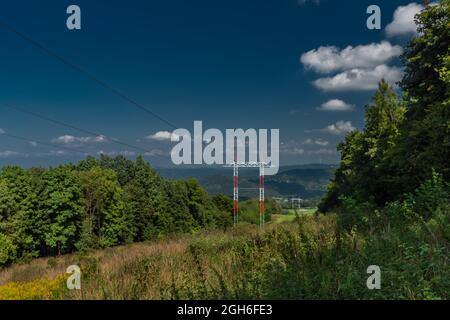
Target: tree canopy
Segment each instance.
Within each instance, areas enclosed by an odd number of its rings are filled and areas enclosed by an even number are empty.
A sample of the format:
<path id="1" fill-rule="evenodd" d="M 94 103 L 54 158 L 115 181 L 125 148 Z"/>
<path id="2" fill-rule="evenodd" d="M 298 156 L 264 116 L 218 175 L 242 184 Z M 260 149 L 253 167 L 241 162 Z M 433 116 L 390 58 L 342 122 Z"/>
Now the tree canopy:
<path id="1" fill-rule="evenodd" d="M 232 224 L 232 212 L 229 207 L 230 200 L 227 196 L 211 199 L 194 178 L 183 181 L 172 181 L 161 178 L 151 166 L 140 156 L 134 162 L 121 156 L 113 157 L 103 155 L 98 159 L 89 157 L 75 165 L 65 165 L 54 168 L 42 169 L 34 168 L 26 170 L 16 166 L 5 167 L 0 170 L 0 266 L 16 261 L 39 256 L 58 255 L 79 250 L 83 251 L 96 248 L 103 248 L 136 241 L 142 241 L 175 233 L 187 233 L 194 232 L 202 228 L 222 228 Z"/>

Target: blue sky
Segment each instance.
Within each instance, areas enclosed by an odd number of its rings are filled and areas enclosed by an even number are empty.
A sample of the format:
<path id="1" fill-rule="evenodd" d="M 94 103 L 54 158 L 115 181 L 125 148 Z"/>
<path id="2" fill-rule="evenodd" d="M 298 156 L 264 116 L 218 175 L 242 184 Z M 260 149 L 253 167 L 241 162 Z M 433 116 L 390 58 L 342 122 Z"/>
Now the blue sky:
<path id="1" fill-rule="evenodd" d="M 370 100 L 375 82 L 382 77 L 394 80 L 401 78 L 400 49 L 413 34 L 409 17 L 419 7 L 408 1 L 390 1 L 280 0 L 250 1 L 181 0 L 163 1 L 132 0 L 124 1 L 49 0 L 44 2 L 19 0 L 1 5 L 0 21 L 11 26 L 117 89 L 178 127 L 192 130 L 193 120 L 202 120 L 205 128 L 280 128 L 281 164 L 336 163 L 340 158 L 334 149 L 348 130 L 363 128 L 364 107 Z M 145 158 L 156 166 L 171 165 L 168 155 L 171 145 L 158 133 L 173 129 L 60 62 L 48 56 L 31 44 L 10 31 L 0 27 L 0 165 L 11 164 L 45 166 L 79 160 L 83 155 L 69 150 L 75 148 L 92 153 L 124 154 L 132 157 L 139 151 L 22 113 L 7 106 L 18 107 L 88 130 L 115 138 L 149 151 Z M 82 11 L 82 30 L 69 31 L 66 27 L 66 7 L 76 3 Z M 368 30 L 366 8 L 372 4 L 380 5 L 382 17 L 382 30 Z M 2 132 L 52 144 L 48 146 L 13 139 Z"/>

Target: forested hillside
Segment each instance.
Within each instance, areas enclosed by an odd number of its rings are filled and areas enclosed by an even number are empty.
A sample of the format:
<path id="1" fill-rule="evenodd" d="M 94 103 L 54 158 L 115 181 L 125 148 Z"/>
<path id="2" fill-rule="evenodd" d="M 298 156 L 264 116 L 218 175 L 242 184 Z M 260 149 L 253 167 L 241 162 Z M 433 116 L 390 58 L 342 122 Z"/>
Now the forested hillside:
<path id="1" fill-rule="evenodd" d="M 304 199 L 319 198 L 325 194 L 326 188 L 336 166 L 330 165 L 309 165 L 282 166 L 276 176 L 267 176 L 265 180 L 266 190 L 267 197 L 299 197 Z M 192 177 L 197 179 L 203 188 L 211 195 L 218 194 L 224 194 L 232 196 L 232 190 L 233 180 L 231 168 L 211 167 L 206 166 L 199 168 L 160 168 L 156 170 L 163 176 L 169 178 L 187 178 Z M 248 199 L 257 196 L 257 189 L 259 185 L 258 171 L 253 169 L 248 169 L 239 171 L 239 183 L 241 187 L 240 199 Z M 245 188 L 256 188 L 255 190 L 243 189 Z"/>
<path id="2" fill-rule="evenodd" d="M 175 181 L 162 179 L 140 156 L 135 162 L 120 156 L 115 158 L 101 156 L 99 160 L 90 157 L 75 165 L 67 165 L 47 169 L 35 168 L 27 170 L 17 167 L 3 167 L 0 172 L 0 266 L 13 262 L 39 256 L 58 255 L 74 251 L 108 247 L 120 244 L 146 240 L 175 233 L 186 233 L 205 228 L 226 228 L 232 224 L 232 207 L 230 199 L 219 195 L 211 199 L 195 180 Z"/>

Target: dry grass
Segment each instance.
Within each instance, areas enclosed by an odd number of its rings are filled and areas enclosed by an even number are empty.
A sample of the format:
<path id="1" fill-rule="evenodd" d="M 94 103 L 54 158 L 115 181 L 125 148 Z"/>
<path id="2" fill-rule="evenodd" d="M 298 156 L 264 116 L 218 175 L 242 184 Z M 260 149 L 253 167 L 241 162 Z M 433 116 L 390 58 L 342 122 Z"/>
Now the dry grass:
<path id="1" fill-rule="evenodd" d="M 117 300 L 162 299 L 233 299 L 429 299 L 448 298 L 450 284 L 448 276 L 448 251 L 440 244 L 434 247 L 425 230 L 419 239 L 415 228 L 411 233 L 394 233 L 390 230 L 369 236 L 354 230 L 350 232 L 337 229 L 336 215 L 321 216 L 303 216 L 291 223 L 268 223 L 262 233 L 257 226 L 241 225 L 226 232 L 212 231 L 105 249 L 85 254 L 74 254 L 55 258 L 37 259 L 26 265 L 14 265 L 0 272 L 0 297 L 42 299 L 113 299 Z M 366 290 L 366 268 L 375 262 L 388 271 L 384 273 L 384 290 Z M 67 290 L 64 282 L 57 286 L 67 266 L 78 264 L 82 270 L 81 290 Z M 442 240 L 443 246 L 449 243 Z"/>
<path id="2" fill-rule="evenodd" d="M 10 282 L 28 283 L 41 278 L 54 278 L 58 275 L 65 273 L 68 266 L 76 264 L 82 264 L 86 260 L 97 260 L 101 272 L 108 272 L 120 265 L 134 260 L 139 257 L 157 254 L 162 252 L 167 255 L 171 255 L 183 252 L 186 248 L 188 236 L 184 236 L 166 241 L 161 241 L 138 243 L 99 250 L 83 255 L 77 253 L 65 255 L 58 257 L 51 257 L 34 259 L 32 262 L 25 264 L 15 264 L 0 271 L 0 285 L 4 285 Z"/>
<path id="3" fill-rule="evenodd" d="M 56 257 L 36 258 L 29 263 L 19 264 L 15 264 L 0 271 L 0 286 L 13 282 L 25 283 L 34 281 L 41 278 L 47 278 L 51 279 L 57 276 L 65 273 L 68 266 L 73 265 L 85 264 L 90 261 L 95 261 L 98 266 L 98 271 L 106 274 L 139 258 L 151 256 L 162 255 L 168 257 L 178 255 L 184 253 L 188 245 L 194 240 L 201 237 L 209 237 L 213 238 L 222 237 L 232 237 L 243 234 L 251 236 L 256 234 L 260 231 L 254 226 L 244 225 L 227 232 L 217 231 L 219 230 L 206 231 L 193 235 L 181 235 L 149 242 L 136 243 L 93 251 L 87 254 L 74 253 Z"/>
<path id="4" fill-rule="evenodd" d="M 183 292 L 186 299 L 186 291 L 193 297 L 198 294 L 205 294 L 200 291 L 208 283 L 208 287 L 221 287 L 221 279 L 227 278 L 235 267 L 233 255 L 228 252 L 230 245 L 236 241 L 258 236 L 261 232 L 258 227 L 251 225 L 241 225 L 225 232 L 217 230 L 207 231 L 192 235 L 181 235 L 170 238 L 103 249 L 84 254 L 76 253 L 62 256 L 36 259 L 26 264 L 15 264 L 0 271 L 0 288 L 11 286 L 18 289 L 27 287 L 44 279 L 51 281 L 65 274 L 67 267 L 71 265 L 80 265 L 82 272 L 82 290 L 69 291 L 64 289 L 59 297 L 67 299 L 165 299 L 180 298 L 178 291 Z M 268 224 L 264 233 L 278 226 Z M 198 252 L 194 252 L 195 247 L 201 248 Z M 210 254 L 203 253 L 205 248 Z"/>

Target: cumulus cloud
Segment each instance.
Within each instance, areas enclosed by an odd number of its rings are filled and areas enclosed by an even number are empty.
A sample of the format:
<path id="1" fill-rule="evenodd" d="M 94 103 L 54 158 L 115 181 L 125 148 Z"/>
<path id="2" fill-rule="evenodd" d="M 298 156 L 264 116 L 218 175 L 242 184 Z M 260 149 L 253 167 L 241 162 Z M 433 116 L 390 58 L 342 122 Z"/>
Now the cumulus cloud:
<path id="1" fill-rule="evenodd" d="M 306 69 L 311 69 L 317 72 L 323 73 L 327 73 L 346 70 L 356 68 L 372 68 L 385 63 L 393 58 L 400 56 L 403 51 L 402 47 L 397 45 L 393 46 L 387 41 L 383 41 L 380 43 L 374 43 L 366 45 L 360 45 L 355 47 L 349 46 L 342 50 L 334 46 L 322 46 L 317 49 L 314 49 L 303 54 L 300 59 L 301 63 L 305 66 Z"/>
<path id="2" fill-rule="evenodd" d="M 417 33 L 417 27 L 414 21 L 415 15 L 425 8 L 421 5 L 416 3 L 411 3 L 405 6 L 399 6 L 395 11 L 393 17 L 393 21 L 387 25 L 385 30 L 388 37 L 406 35 L 411 35 Z"/>
<path id="3" fill-rule="evenodd" d="M 105 136 L 87 137 L 78 137 L 70 135 L 63 135 L 52 140 L 52 142 L 56 143 L 65 144 L 77 144 L 98 143 L 103 143 L 107 142 L 107 138 Z"/>
<path id="4" fill-rule="evenodd" d="M 336 135 L 342 135 L 350 132 L 356 130 L 356 129 L 352 124 L 350 121 L 341 121 L 343 120 L 339 121 L 334 124 L 332 124 L 321 130 L 325 132 Z"/>
<path id="5" fill-rule="evenodd" d="M 392 84 L 394 84 L 401 80 L 402 76 L 402 70 L 397 67 L 390 67 L 386 65 L 380 65 L 372 69 L 362 69 L 356 68 L 343 72 L 331 77 L 326 77 L 315 80 L 313 83 L 316 87 L 325 91 L 337 91 L 360 90 L 376 90 L 378 86 L 379 81 L 383 79 Z"/>
<path id="6" fill-rule="evenodd" d="M 152 135 L 147 136 L 146 138 L 151 140 L 162 141 L 170 141 L 172 136 L 172 133 L 168 131 L 159 131 Z"/>
<path id="7" fill-rule="evenodd" d="M 0 134 L 4 134 L 5 132 L 1 127 L 0 130 Z"/>
<path id="8" fill-rule="evenodd" d="M 304 141 L 304 144 L 309 145 L 327 146 L 329 145 L 329 142 L 320 138 L 316 139 L 308 139 Z"/>
<path id="9" fill-rule="evenodd" d="M 333 99 L 324 103 L 319 107 L 316 110 L 323 111 L 342 112 L 355 110 L 354 109 L 354 105 L 349 104 L 339 99 Z"/>

